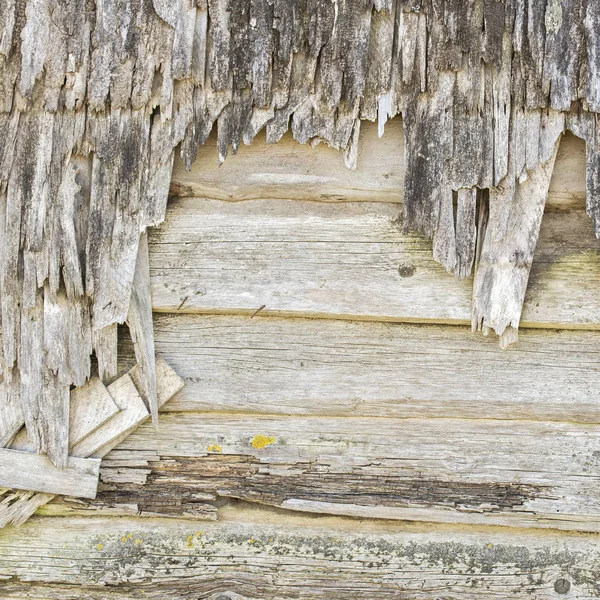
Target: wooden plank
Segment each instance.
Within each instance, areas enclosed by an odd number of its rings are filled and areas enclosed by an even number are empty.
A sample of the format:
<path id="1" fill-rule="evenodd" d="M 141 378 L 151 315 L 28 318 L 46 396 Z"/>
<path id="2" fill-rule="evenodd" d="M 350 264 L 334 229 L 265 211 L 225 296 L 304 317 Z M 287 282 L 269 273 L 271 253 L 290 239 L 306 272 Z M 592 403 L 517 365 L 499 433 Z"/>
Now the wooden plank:
<path id="1" fill-rule="evenodd" d="M 195 196 L 225 200 L 276 199 L 339 201 L 402 202 L 404 179 L 404 135 L 400 117 L 387 122 L 385 134 L 378 139 L 376 124 L 365 121 L 361 124 L 357 169 L 353 172 L 345 167 L 343 154 L 322 144 L 314 148 L 307 144 L 302 145 L 295 142 L 289 132 L 276 144 L 267 146 L 264 132 L 258 135 L 250 146 L 241 147 L 236 156 L 231 155 L 219 166 L 216 133 L 212 134 L 205 145 L 200 147 L 197 159 L 188 173 L 180 158 L 176 157 L 171 184 L 171 194 L 178 196 Z M 550 188 L 548 204 L 558 207 L 584 207 L 586 191 L 585 142 L 568 133 L 562 141 Z"/>
<path id="2" fill-rule="evenodd" d="M 150 239 L 153 307 L 155 311 L 253 314 L 262 307 L 261 314 L 395 321 L 471 323 L 473 279 L 459 279 L 448 275 L 432 256 L 431 243 L 419 236 L 402 234 L 400 205 L 389 203 L 347 203 L 334 205 L 312 202 L 254 201 L 238 203 L 186 198 L 171 203 L 165 224 L 152 232 Z M 583 210 L 545 213 L 535 254 L 522 317 L 521 327 L 600 328 L 600 240 L 595 238 L 593 224 Z"/>
<path id="3" fill-rule="evenodd" d="M 600 532 L 600 426 L 566 423 L 487 420 L 483 419 L 382 419 L 346 417 L 330 418 L 225 415 L 202 413 L 172 413 L 161 416 L 161 428 L 157 434 L 149 424 L 141 427 L 103 459 L 98 499 L 76 507 L 89 509 L 136 505 L 155 497 L 168 513 L 172 506 L 193 505 L 194 495 L 236 498 L 292 510 L 370 518 L 559 529 Z"/>
<path id="4" fill-rule="evenodd" d="M 419 600 L 438 598 L 480 600 L 554 598 L 568 590 L 568 597 L 583 600 L 596 598 L 600 554 L 597 536 L 568 534 L 550 536 L 539 532 L 496 529 L 444 528 L 435 530 L 424 525 L 285 515 L 245 509 L 227 509 L 222 522 L 206 523 L 134 519 L 56 518 L 33 519 L 21 529 L 7 529 L 0 538 L 0 591 L 6 600 L 29 598 L 49 600 L 129 600 L 135 597 L 176 600 L 203 598 L 210 600 L 254 600 L 258 598 L 289 598 L 331 600 L 336 598 L 394 600 L 403 597 Z"/>
<path id="5" fill-rule="evenodd" d="M 598 389 L 600 341 L 597 332 L 538 330 L 522 330 L 519 343 L 513 349 L 501 350 L 494 339 L 472 334 L 467 327 L 259 317 L 183 315 L 155 315 L 156 349 L 184 379 L 186 386 L 163 410 L 226 411 L 249 413 L 419 417 L 446 417 L 563 420 L 599 422 Z M 122 342 L 124 355 L 133 356 L 125 336 Z M 130 360 L 123 356 L 122 365 Z"/>
<path id="6" fill-rule="evenodd" d="M 100 460 L 69 457 L 65 468 L 61 469 L 57 468 L 48 457 L 27 452 L 20 452 L 4 448 L 0 450 L 0 486 L 22 490 L 89 498 L 94 498 L 97 490 L 100 464 Z"/>

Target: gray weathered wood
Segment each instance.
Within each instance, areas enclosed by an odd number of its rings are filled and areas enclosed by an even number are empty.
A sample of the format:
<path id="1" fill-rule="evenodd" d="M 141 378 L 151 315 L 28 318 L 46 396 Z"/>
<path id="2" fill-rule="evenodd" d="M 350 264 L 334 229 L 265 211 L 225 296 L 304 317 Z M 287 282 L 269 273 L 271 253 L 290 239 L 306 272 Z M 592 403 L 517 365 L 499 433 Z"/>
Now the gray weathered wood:
<path id="1" fill-rule="evenodd" d="M 0 447 L 7 446 L 15 435 L 23 425 L 24 419 L 19 396 L 10 393 L 6 385 L 3 381 L 0 385 Z"/>
<path id="2" fill-rule="evenodd" d="M 145 232 L 141 234 L 139 246 L 131 298 L 127 319 L 127 323 L 134 346 L 140 381 L 140 389 L 147 404 L 155 426 L 155 428 L 158 424 L 157 378 L 152 319 L 152 305 L 147 234 Z"/>
<path id="3" fill-rule="evenodd" d="M 76 457 L 89 457 L 101 458 L 123 440 L 141 423 L 148 417 L 149 413 L 136 386 L 139 382 L 138 367 L 134 367 L 130 372 L 111 384 L 108 391 L 119 409 L 118 414 L 94 429 L 82 439 L 72 438 L 71 443 L 71 453 Z M 0 490 L 0 529 L 9 524 L 17 526 L 23 523 L 40 508 L 52 500 L 54 496 L 48 493 L 14 492 L 7 490 Z M 183 383 L 181 379 L 162 358 L 158 358 L 156 362 L 158 379 L 157 394 L 159 406 L 163 404 L 181 389 Z"/>
<path id="4" fill-rule="evenodd" d="M 473 335 L 467 327 L 401 324 L 261 317 L 181 315 L 155 315 L 156 350 L 183 378 L 186 385 L 164 410 L 192 410 L 279 414 L 449 417 L 560 420 L 598 422 L 598 333 L 593 331 L 523 330 L 517 347 L 502 351 L 494 340 Z"/>
<path id="5" fill-rule="evenodd" d="M 234 203 L 196 198 L 180 198 L 170 204 L 165 225 L 151 231 L 150 246 L 152 295 L 154 311 L 253 314 L 264 305 L 259 314 L 374 320 L 471 323 L 472 281 L 449 277 L 431 256 L 431 243 L 418 236 L 401 233 L 401 205 L 390 203 L 346 203 L 333 205 L 325 203 L 273 200 Z M 600 298 L 596 292 L 600 282 L 600 242 L 594 237 L 594 228 L 583 207 L 577 211 L 547 211 L 543 216 L 541 231 L 534 257 L 521 322 L 526 327 L 595 328 L 600 327 Z"/>
<path id="6" fill-rule="evenodd" d="M 100 464 L 100 460 L 69 457 L 65 468 L 59 469 L 46 456 L 6 449 L 0 449 L 0 486 L 15 489 L 90 498 L 95 498 L 97 489 Z"/>
<path id="7" fill-rule="evenodd" d="M 329 600 L 334 598 L 395 600 L 402 595 L 419 600 L 442 598 L 481 600 L 548 598 L 562 597 L 555 591 L 569 589 L 567 598 L 596 599 L 599 557 L 597 537 L 570 534 L 551 536 L 537 532 L 500 529 L 446 528 L 434 530 L 427 525 L 285 515 L 246 509 L 227 509 L 221 522 L 199 524 L 189 520 L 150 522 L 142 519 L 54 518 L 34 519 L 18 530 L 6 530 L 0 538 L 0 593 L 8 600 L 27 597 L 51 599 L 126 600 L 140 596 L 155 599 L 186 600 L 192 598 L 247 600 L 259 598 L 291 598 Z"/>
<path id="8" fill-rule="evenodd" d="M 378 138 L 376 123 L 362 122 L 357 169 L 348 171 L 339 152 L 322 144 L 315 148 L 298 144 L 288 133 L 276 145 L 267 145 L 263 137 L 259 135 L 250 146 L 246 146 L 219 166 L 216 150 L 216 135 L 211 136 L 205 145 L 200 147 L 196 161 L 188 173 L 180 160 L 175 159 L 170 194 L 177 196 L 192 196 L 228 200 L 281 199 L 335 201 L 402 202 L 404 179 L 404 137 L 401 119 L 397 118 L 388 122 L 383 137 Z M 586 186 L 586 170 L 585 143 L 572 135 L 566 135 L 561 143 L 549 191 L 548 204 L 555 207 L 578 208 L 585 206 Z"/>
<path id="9" fill-rule="evenodd" d="M 473 303 L 472 326 L 474 331 L 483 331 L 485 335 L 492 329 L 500 336 L 500 345 L 505 347 L 516 341 L 528 280 L 541 225 L 556 154 L 556 148 L 549 159 L 529 172 L 525 181 L 507 181 L 503 187 L 491 190 L 489 196 L 489 212 L 485 231 L 478 232 L 483 238 L 473 285 Z M 550 146 L 555 147 L 553 139 Z M 511 166 L 508 178 L 513 170 Z"/>
<path id="10" fill-rule="evenodd" d="M 148 423 L 137 430 L 102 460 L 101 487 L 97 499 L 83 505 L 102 514 L 103 508 L 136 505 L 141 512 L 162 505 L 166 513 L 190 511 L 198 497 L 222 497 L 237 498 L 293 510 L 372 518 L 562 529 L 600 532 L 600 425 L 509 420 L 463 419 L 381 419 L 348 417 L 326 418 L 197 413 L 171 413 L 161 416 L 161 429 L 156 435 Z"/>
<path id="11" fill-rule="evenodd" d="M 93 377 L 87 384 L 71 391 L 69 439 L 69 445 L 71 452 L 74 446 L 120 412 L 120 409 L 115 402 L 102 382 L 97 377 Z M 12 449 L 22 451 L 35 452 L 35 446 L 27 434 L 24 427 L 15 438 L 11 445 Z"/>

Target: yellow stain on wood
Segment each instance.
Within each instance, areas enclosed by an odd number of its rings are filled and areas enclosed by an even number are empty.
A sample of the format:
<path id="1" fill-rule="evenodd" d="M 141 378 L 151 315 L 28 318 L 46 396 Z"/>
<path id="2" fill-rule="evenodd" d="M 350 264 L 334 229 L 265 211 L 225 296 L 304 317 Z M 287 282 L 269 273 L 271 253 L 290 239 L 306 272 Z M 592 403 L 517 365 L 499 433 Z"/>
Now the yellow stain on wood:
<path id="1" fill-rule="evenodd" d="M 215 452 L 220 453 L 222 452 L 222 448 L 220 445 L 214 444 L 215 445 L 210 445 L 207 447 L 207 451 L 210 452 Z"/>
<path id="2" fill-rule="evenodd" d="M 263 434 L 258 434 L 254 436 L 252 442 L 252 446 L 256 449 L 262 449 L 266 447 L 275 443 L 276 441 L 276 437 L 261 435 Z"/>
<path id="3" fill-rule="evenodd" d="M 100 551 L 103 549 L 103 544 L 101 543 L 100 542 L 97 546 L 97 550 Z"/>
<path id="4" fill-rule="evenodd" d="M 143 540 L 141 539 L 137 539 L 134 541 L 134 545 L 139 545 L 143 543 Z"/>

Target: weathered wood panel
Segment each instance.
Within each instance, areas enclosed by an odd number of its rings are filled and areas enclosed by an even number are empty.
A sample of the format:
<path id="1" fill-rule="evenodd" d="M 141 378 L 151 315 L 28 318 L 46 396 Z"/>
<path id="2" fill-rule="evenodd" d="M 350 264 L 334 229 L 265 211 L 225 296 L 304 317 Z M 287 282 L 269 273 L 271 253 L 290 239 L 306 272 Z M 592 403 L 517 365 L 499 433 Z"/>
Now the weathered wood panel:
<path id="1" fill-rule="evenodd" d="M 262 306 L 261 313 L 335 318 L 462 323 L 471 323 L 473 280 L 452 277 L 432 258 L 431 243 L 420 236 L 402 234 L 401 205 L 389 203 L 346 203 L 333 205 L 315 202 L 257 201 L 236 203 L 183 197 L 171 203 L 165 224 L 151 233 L 151 268 L 154 311 L 254 314 Z M 592 220 L 581 210 L 549 212 L 544 215 L 541 234 L 534 258 L 521 326 L 599 328 L 600 321 L 600 240 L 595 238 Z"/>
<path id="2" fill-rule="evenodd" d="M 170 193 L 179 196 L 196 196 L 226 200 L 273 199 L 296 199 L 327 201 L 364 201 L 401 202 L 403 197 L 404 175 L 404 134 L 401 120 L 396 118 L 387 123 L 385 133 L 380 139 L 377 135 L 377 125 L 366 121 L 362 123 L 358 151 L 357 169 L 352 171 L 345 168 L 343 154 L 322 144 L 314 148 L 309 145 L 299 145 L 288 132 L 277 144 L 267 145 L 264 134 L 259 134 L 250 146 L 242 146 L 236 156 L 230 155 L 223 164 L 219 165 L 216 134 L 212 135 L 204 146 L 200 147 L 196 161 L 188 173 L 179 157 L 175 161 Z M 565 136 L 561 144 L 550 189 L 548 204 L 559 207 L 585 207 L 586 175 L 585 142 L 569 134 Z"/>
<path id="3" fill-rule="evenodd" d="M 32 490 L 45 493 L 60 494 L 92 498 L 96 497 L 100 465 L 100 460 L 69 457 L 66 466 L 62 469 L 57 468 L 48 457 L 28 452 L 22 452 L 0 448 L 0 485 L 7 488 L 13 488 L 21 490 Z"/>
<path id="4" fill-rule="evenodd" d="M 163 410 L 222 411 L 281 414 L 450 417 L 559 420 L 599 422 L 598 389 L 600 340 L 597 332 L 583 331 L 524 330 L 516 347 L 506 350 L 499 349 L 496 340 L 472 334 L 467 327 L 260 317 L 181 315 L 155 315 L 156 349 L 185 381 L 185 386 Z M 121 367 L 131 364 L 132 351 L 123 338 L 124 354 Z"/>
<path id="5" fill-rule="evenodd" d="M 156 514 L 193 514 L 195 504 L 219 497 L 236 498 L 293 510 L 371 518 L 532 527 L 600 532 L 600 426 L 564 423 L 460 419 L 404 419 L 280 417 L 191 413 L 162 414 L 160 431 L 155 432 L 149 423 L 141 427 L 103 459 L 99 492 L 96 500 L 69 504 L 76 509 L 119 510 L 125 514 L 134 508 Z"/>
<path id="6" fill-rule="evenodd" d="M 417 600 L 547 599 L 563 597 L 584 600 L 599 597 L 600 553 L 596 536 L 568 534 L 550 536 L 529 531 L 447 528 L 435 531 L 426 526 L 325 518 L 292 517 L 269 512 L 229 510 L 224 522 L 210 523 L 130 519 L 33 519 L 19 530 L 5 530 L 0 538 L 0 592 L 6 600 L 29 598 L 40 600 L 130 600 L 134 598 L 181 600 L 255 600 L 268 598 L 397 600 L 400 596 Z"/>

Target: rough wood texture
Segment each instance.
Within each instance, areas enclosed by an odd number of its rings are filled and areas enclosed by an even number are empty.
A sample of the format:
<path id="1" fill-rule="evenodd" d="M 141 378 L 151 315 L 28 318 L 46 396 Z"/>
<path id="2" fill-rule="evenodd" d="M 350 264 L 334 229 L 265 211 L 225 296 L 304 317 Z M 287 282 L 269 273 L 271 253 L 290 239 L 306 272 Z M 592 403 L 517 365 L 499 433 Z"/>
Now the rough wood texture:
<path id="1" fill-rule="evenodd" d="M 149 425 L 142 426 L 102 460 L 100 491 L 95 501 L 73 503 L 74 509 L 94 509 L 101 515 L 106 506 L 125 514 L 135 505 L 138 511 L 171 515 L 193 515 L 196 503 L 212 498 L 235 498 L 293 510 L 370 518 L 563 529 L 600 532 L 600 425 L 466 419 L 383 419 L 344 417 L 321 419 L 297 417 L 170 413 L 161 417 L 161 428 L 156 435 Z"/>
<path id="2" fill-rule="evenodd" d="M 70 443 L 72 456 L 83 458 L 88 457 L 101 458 L 125 438 L 148 417 L 149 413 L 140 394 L 141 386 L 138 366 L 110 385 L 107 392 L 118 408 L 118 412 L 109 419 L 99 422 L 84 436 L 76 437 L 82 428 L 72 428 Z M 4 496 L 0 504 L 0 529 L 9 524 L 17 526 L 22 524 L 41 507 L 51 501 L 54 497 L 51 493 L 13 492 L 7 489 L 0 491 L 0 496 Z M 160 407 L 183 387 L 182 379 L 159 357 L 156 361 L 157 375 L 157 398 Z M 26 434 L 24 444 L 27 448 Z M 76 412 L 80 411 L 78 406 Z"/>
<path id="3" fill-rule="evenodd" d="M 38 449 L 62 467 L 67 461 L 69 388 L 83 385 L 90 374 L 90 355 L 95 349 L 103 373 L 114 368 L 114 325 L 126 321 L 130 308 L 141 232 L 163 220 L 175 147 L 180 144 L 183 161 L 188 168 L 216 122 L 219 160 L 266 128 L 267 142 L 276 142 L 290 129 L 299 142 L 324 142 L 343 151 L 346 164 L 353 168 L 358 161 L 361 119 L 377 120 L 380 132 L 389 118 L 402 113 L 405 130 L 404 225 L 434 238 L 434 257 L 448 270 L 464 276 L 470 272 L 477 233 L 474 227 L 474 189 L 500 188 L 509 193 L 549 160 L 547 126 L 556 137 L 567 128 L 587 141 L 587 209 L 600 234 L 600 187 L 596 116 L 600 108 L 600 39 L 596 34 L 600 11 L 597 0 L 491 1 L 423 0 L 419 2 L 350 0 L 283 2 L 214 0 L 177 2 L 128 0 L 91 5 L 85 0 L 9 0 L 0 9 L 0 139 L 0 218 L 3 348 L 4 373 L 10 395 L 20 398 L 27 426 Z M 521 286 L 507 286 L 510 296 L 478 298 L 487 315 L 502 313 L 508 305 L 512 327 L 515 305 L 522 301 Z M 531 230 L 526 218 L 514 221 L 515 239 Z M 155 414 L 151 375 L 145 376 L 150 404 Z M 453 195 L 460 192 L 459 210 L 454 214 Z M 489 317 L 486 327 L 506 321 Z"/>
<path id="4" fill-rule="evenodd" d="M 263 135 L 257 136 L 249 146 L 242 146 L 236 155 L 219 164 L 216 148 L 218 136 L 214 132 L 199 149 L 197 158 L 188 172 L 179 156 L 175 160 L 170 190 L 171 196 L 188 197 L 201 197 L 232 201 L 272 199 L 314 200 L 324 202 L 364 201 L 402 203 L 405 168 L 403 124 L 398 116 L 387 123 L 382 138 L 377 137 L 377 124 L 366 121 L 361 124 L 357 166 L 354 170 L 345 170 L 343 156 L 337 151 L 322 144 L 315 147 L 298 144 L 288 132 L 277 144 L 269 145 Z M 585 207 L 586 194 L 586 157 L 585 142 L 568 132 L 561 140 L 548 194 L 547 205 L 555 210 Z"/>
<path id="5" fill-rule="evenodd" d="M 218 411 L 252 413 L 325 415 L 450 417 L 555 420 L 597 422 L 598 336 L 597 331 L 524 330 L 518 346 L 501 351 L 493 339 L 473 335 L 467 327 L 401 324 L 261 317 L 178 315 L 155 315 L 156 349 L 182 377 L 186 386 L 163 410 Z"/>
<path id="6" fill-rule="evenodd" d="M 100 460 L 69 457 L 66 467 L 62 469 L 56 468 L 47 457 L 27 452 L 22 452 L 6 449 L 0 449 L 0 486 L 22 490 L 28 490 L 46 493 L 68 495 L 87 498 L 94 498 L 96 494 L 99 476 Z"/>
<path id="7" fill-rule="evenodd" d="M 211 600 L 255 600 L 259 598 L 292 598 L 330 600 L 339 598 L 396 600 L 400 595 L 417 600 L 437 598 L 480 600 L 555 598 L 568 591 L 567 598 L 586 600 L 598 597 L 598 546 L 596 537 L 568 534 L 551 537 L 531 531 L 512 532 L 507 530 L 450 528 L 434 531 L 425 526 L 326 518 L 292 517 L 267 511 L 228 510 L 223 522 L 200 524 L 187 521 L 146 521 L 138 519 L 33 519 L 20 530 L 7 530 L 0 540 L 0 591 L 6 600 L 27 597 L 39 600 L 128 600 L 139 597 L 176 600 L 203 598 Z M 49 558 L 41 563 L 37 558 L 42 553 Z"/>
<path id="8" fill-rule="evenodd" d="M 278 315 L 393 321 L 445 322 L 466 324 L 471 322 L 472 280 L 448 277 L 431 255 L 431 244 L 420 236 L 402 234 L 401 205 L 389 203 L 342 203 L 333 205 L 316 202 L 250 201 L 235 203 L 195 198 L 182 198 L 171 201 L 164 225 L 151 231 L 150 248 L 153 309 L 160 312 L 185 312 L 255 314 Z M 600 325 L 600 240 L 595 239 L 593 227 L 581 206 L 579 211 L 545 212 L 534 258 L 521 320 L 522 326 L 597 329 Z"/>

